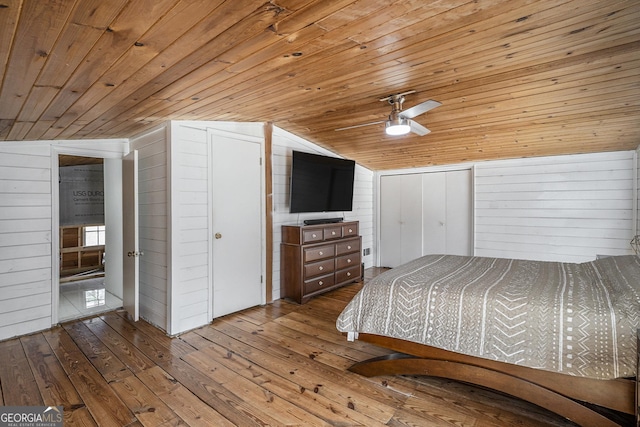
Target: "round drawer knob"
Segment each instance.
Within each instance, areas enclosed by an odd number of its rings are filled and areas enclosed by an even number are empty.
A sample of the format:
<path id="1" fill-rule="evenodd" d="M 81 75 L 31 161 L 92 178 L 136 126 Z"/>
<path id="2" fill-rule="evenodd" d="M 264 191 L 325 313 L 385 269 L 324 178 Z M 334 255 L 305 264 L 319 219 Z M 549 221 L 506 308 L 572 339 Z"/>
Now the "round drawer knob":
<path id="1" fill-rule="evenodd" d="M 323 271 L 322 270 L 324 269 L 323 266 L 319 266 L 319 270 Z"/>
<path id="2" fill-rule="evenodd" d="M 312 234 L 312 237 L 315 238 L 318 236 L 316 234 Z"/>
<path id="3" fill-rule="evenodd" d="M 319 281 L 318 284 L 320 286 L 322 286 L 324 284 L 323 281 Z"/>
<path id="4" fill-rule="evenodd" d="M 337 233 L 334 231 L 333 230 L 331 234 L 334 235 Z"/>
<path id="5" fill-rule="evenodd" d="M 350 229 L 348 230 L 350 234 L 351 233 L 353 232 L 353 229 Z"/>
<path id="6" fill-rule="evenodd" d="M 351 263 L 353 261 L 351 259 L 347 259 L 347 263 Z"/>
<path id="7" fill-rule="evenodd" d="M 319 251 L 319 255 L 323 255 L 323 252 L 321 251 Z"/>
<path id="8" fill-rule="evenodd" d="M 347 249 L 351 249 L 352 248 L 349 244 L 347 247 Z"/>
<path id="9" fill-rule="evenodd" d="M 346 275 L 348 276 L 351 276 L 351 273 L 349 272 L 348 271 Z"/>

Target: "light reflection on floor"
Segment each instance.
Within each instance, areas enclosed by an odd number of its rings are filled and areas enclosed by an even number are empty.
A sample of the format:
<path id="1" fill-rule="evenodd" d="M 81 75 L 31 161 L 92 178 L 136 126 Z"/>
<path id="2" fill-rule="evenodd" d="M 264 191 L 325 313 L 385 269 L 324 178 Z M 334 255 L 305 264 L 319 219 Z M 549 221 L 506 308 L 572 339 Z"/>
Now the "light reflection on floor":
<path id="1" fill-rule="evenodd" d="M 104 282 L 104 278 L 94 278 L 90 279 L 60 284 L 59 311 L 59 321 L 62 322 L 69 320 L 88 316 L 116 309 L 122 307 L 122 300 L 105 289 Z"/>

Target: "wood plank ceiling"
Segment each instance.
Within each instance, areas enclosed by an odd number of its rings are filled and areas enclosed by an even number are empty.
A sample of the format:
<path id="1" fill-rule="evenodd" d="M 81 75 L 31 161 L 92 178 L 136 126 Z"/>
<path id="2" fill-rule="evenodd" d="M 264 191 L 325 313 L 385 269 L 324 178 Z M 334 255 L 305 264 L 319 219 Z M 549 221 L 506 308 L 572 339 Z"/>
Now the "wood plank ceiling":
<path id="1" fill-rule="evenodd" d="M 131 137 L 168 119 L 191 120 L 267 121 L 374 170 L 379 170 L 505 158 L 635 149 L 640 143 L 640 1 L 528 0 L 364 0 L 272 0 L 0 0 L 0 140 L 81 139 Z M 338 131 L 334 129 L 386 119 L 391 110 L 380 98 L 411 89 L 417 92 L 406 97 L 405 109 L 431 98 L 443 104 L 415 119 L 432 131 L 426 136 L 385 137 L 383 124 Z"/>

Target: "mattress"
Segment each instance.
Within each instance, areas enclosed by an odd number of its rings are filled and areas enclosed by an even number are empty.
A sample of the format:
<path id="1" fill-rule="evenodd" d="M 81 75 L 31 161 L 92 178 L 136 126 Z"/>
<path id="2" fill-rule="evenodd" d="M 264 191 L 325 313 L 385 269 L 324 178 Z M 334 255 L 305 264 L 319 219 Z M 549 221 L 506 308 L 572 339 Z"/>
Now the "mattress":
<path id="1" fill-rule="evenodd" d="M 636 331 L 640 326 L 640 259 L 634 255 L 610 257 L 584 263 L 567 263 L 495 258 L 445 255 L 428 255 L 383 273 L 366 284 L 340 314 L 336 323 L 338 330 L 353 336 L 362 333 L 390 336 L 464 354 L 571 375 L 602 379 L 634 377 L 636 368 Z"/>

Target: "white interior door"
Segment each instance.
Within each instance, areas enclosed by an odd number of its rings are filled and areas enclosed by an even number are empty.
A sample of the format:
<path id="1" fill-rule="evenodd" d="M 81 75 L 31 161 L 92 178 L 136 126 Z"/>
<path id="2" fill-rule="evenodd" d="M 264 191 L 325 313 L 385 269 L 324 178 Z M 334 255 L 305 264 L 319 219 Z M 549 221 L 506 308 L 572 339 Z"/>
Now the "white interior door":
<path id="1" fill-rule="evenodd" d="M 392 175 L 382 176 L 380 182 L 380 265 L 386 267 L 394 267 L 414 259 L 422 255 L 422 183 L 420 174 L 408 174 L 406 175 Z"/>
<path id="2" fill-rule="evenodd" d="M 470 169 L 444 172 L 423 173 L 423 254 L 471 255 L 472 239 L 472 210 L 471 173 Z"/>
<path id="3" fill-rule="evenodd" d="M 262 148 L 259 142 L 250 141 L 229 135 L 214 133 L 212 137 L 212 223 L 214 236 L 213 242 L 213 318 L 262 304 L 262 215 L 261 156 Z"/>
<path id="4" fill-rule="evenodd" d="M 446 176 L 447 172 L 438 172 L 434 173 L 426 173 L 422 174 L 422 209 L 423 213 L 422 224 L 423 245 L 422 254 L 443 254 L 447 253 L 447 230 L 448 222 L 446 205 L 448 196 L 446 192 Z"/>
<path id="5" fill-rule="evenodd" d="M 123 158 L 122 172 L 123 198 L 123 306 L 132 320 L 137 321 L 139 318 L 139 257 L 141 253 L 139 248 L 138 231 L 138 151 L 134 150 Z"/>
<path id="6" fill-rule="evenodd" d="M 473 254 L 472 245 L 473 232 L 472 225 L 473 209 L 472 182 L 472 174 L 471 170 L 447 171 L 446 180 L 446 192 L 447 196 L 446 205 L 447 224 L 446 233 L 446 246 L 447 254 L 460 255 L 468 256 Z"/>

